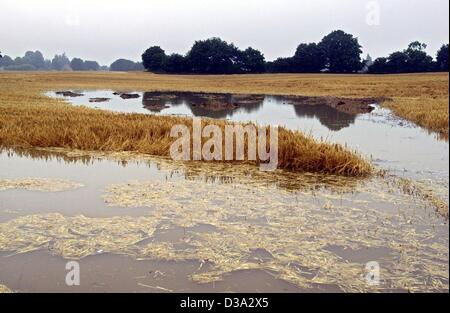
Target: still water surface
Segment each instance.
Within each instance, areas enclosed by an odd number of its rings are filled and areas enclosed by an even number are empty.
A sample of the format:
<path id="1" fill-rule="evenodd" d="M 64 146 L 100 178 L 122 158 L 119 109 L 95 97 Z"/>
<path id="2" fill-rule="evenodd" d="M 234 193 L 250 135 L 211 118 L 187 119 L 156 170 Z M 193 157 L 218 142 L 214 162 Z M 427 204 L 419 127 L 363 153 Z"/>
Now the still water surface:
<path id="1" fill-rule="evenodd" d="M 310 134 L 316 138 L 343 144 L 371 159 L 379 167 L 390 171 L 399 176 L 415 179 L 435 187 L 444 199 L 448 199 L 449 175 L 449 141 L 439 140 L 436 135 L 393 115 L 390 111 L 375 104 L 373 112 L 362 114 L 349 114 L 324 104 L 304 104 L 282 96 L 255 96 L 249 101 L 243 101 L 238 107 L 231 104 L 241 101 L 238 95 L 216 95 L 223 96 L 220 101 L 222 105 L 216 105 L 217 100 L 211 100 L 207 94 L 187 93 L 133 92 L 140 97 L 132 99 L 123 99 L 110 90 L 97 90 L 93 91 L 78 91 L 84 96 L 76 97 L 64 97 L 69 103 L 119 112 L 165 115 L 176 115 L 226 119 L 234 121 L 250 121 L 266 125 L 278 125 Z M 109 98 L 106 102 L 96 103 L 88 102 L 94 98 Z M 48 96 L 59 97 L 53 92 L 48 92 Z"/>
<path id="2" fill-rule="evenodd" d="M 364 180 L 346 179 L 307 174 L 290 175 L 279 173 L 273 179 L 249 173 L 248 167 L 199 165 L 190 168 L 157 158 L 135 161 L 125 158 L 108 159 L 98 156 L 70 156 L 63 152 L 3 150 L 0 154 L 0 181 L 30 179 L 64 179 L 82 184 L 81 187 L 55 192 L 33 190 L 22 184 L 0 191 L 0 283 L 19 291 L 81 291 L 192 292 L 231 291 L 235 292 L 366 291 L 448 291 L 448 220 L 437 214 L 428 201 L 410 195 L 394 182 L 377 177 Z M 225 106 L 208 103 L 202 96 L 183 93 L 137 93 L 139 98 L 123 99 L 109 90 L 99 91 L 83 91 L 84 96 L 65 99 L 71 103 L 120 112 L 196 116 L 280 125 L 310 133 L 315 137 L 345 144 L 372 158 L 377 165 L 396 175 L 425 183 L 442 199 L 448 199 L 448 143 L 376 106 L 371 113 L 355 115 L 342 112 L 326 105 L 292 104 L 288 98 L 276 96 L 259 96 L 242 105 L 234 106 L 232 94 Z M 65 263 L 73 258 L 81 263 L 81 287 L 65 286 Z M 379 262 L 383 275 L 378 286 L 369 286 L 365 280 L 364 265 L 371 261 Z M 111 98 L 106 102 L 88 102 L 93 98 Z"/>

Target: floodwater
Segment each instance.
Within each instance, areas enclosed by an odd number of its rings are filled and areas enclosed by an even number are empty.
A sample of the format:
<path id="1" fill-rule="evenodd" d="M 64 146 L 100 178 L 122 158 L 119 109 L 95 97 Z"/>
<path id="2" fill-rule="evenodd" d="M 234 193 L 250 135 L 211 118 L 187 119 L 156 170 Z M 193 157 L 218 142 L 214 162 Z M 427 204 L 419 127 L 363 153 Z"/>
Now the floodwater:
<path id="1" fill-rule="evenodd" d="M 353 115 L 339 111 L 329 106 L 292 104 L 286 98 L 265 96 L 241 106 L 228 105 L 227 113 L 215 106 L 205 106 L 184 95 L 165 94 L 163 104 L 153 93 L 139 94 L 139 98 L 123 99 L 109 91 L 83 92 L 84 96 L 69 98 L 72 103 L 119 111 L 152 114 L 191 115 L 281 125 L 308 132 L 331 141 L 344 143 L 371 157 L 379 167 L 388 170 L 389 176 L 364 179 L 280 172 L 265 173 L 244 165 L 193 163 L 178 163 L 161 158 L 128 154 L 105 154 L 58 150 L 1 150 L 0 155 L 0 283 L 15 291 L 30 292 L 60 291 L 65 292 L 212 292 L 368 292 L 448 291 L 449 232 L 447 219 L 439 214 L 429 199 L 405 187 L 399 178 L 406 177 L 425 184 L 441 199 L 448 202 L 448 143 L 406 122 L 392 116 L 389 111 L 377 107 L 369 114 Z M 66 286 L 66 263 L 72 259 L 80 263 L 81 286 Z M 376 262 L 381 274 L 370 281 L 366 268 L 367 262 Z M 90 103 L 88 98 L 111 97 L 109 102 Z"/>
<path id="2" fill-rule="evenodd" d="M 141 161 L 122 157 L 105 159 L 101 156 L 73 156 L 62 152 L 26 151 L 9 151 L 0 153 L 0 181 L 26 179 L 30 181 L 45 178 L 51 181 L 63 178 L 78 184 L 61 191 L 35 190 L 39 185 L 24 184 L 0 191 L 0 282 L 12 289 L 19 291 L 68 291 L 199 292 L 214 291 L 249 292 L 416 291 L 445 291 L 448 287 L 448 223 L 427 201 L 403 192 L 400 185 L 377 177 L 363 180 L 307 174 L 290 174 L 278 173 L 257 175 L 257 168 L 241 166 L 210 165 L 186 167 L 158 158 Z M 81 271 L 81 286 L 72 287 L 65 284 L 65 263 L 71 260 L 79 261 Z M 378 286 L 369 284 L 365 277 L 366 262 L 378 262 L 382 272 Z"/>
<path id="3" fill-rule="evenodd" d="M 237 95 L 222 95 L 221 102 L 226 104 L 219 106 L 205 94 L 187 93 L 132 92 L 139 98 L 123 99 L 110 90 L 97 90 L 93 91 L 77 91 L 84 96 L 64 98 L 74 105 L 82 105 L 119 112 L 166 115 L 176 115 L 226 119 L 234 121 L 250 121 L 265 125 L 278 125 L 310 134 L 315 138 L 343 144 L 372 160 L 374 164 L 399 176 L 413 179 L 425 184 L 439 194 L 443 200 L 448 201 L 449 177 L 449 141 L 440 140 L 433 134 L 405 120 L 395 117 L 390 111 L 375 104 L 373 112 L 364 114 L 349 114 L 324 104 L 304 104 L 283 96 L 254 96 L 248 100 L 243 100 Z M 93 103 L 88 101 L 94 98 L 109 98 L 107 102 Z M 58 96 L 53 92 L 49 92 L 48 96 Z M 233 106 L 237 101 L 240 106 Z"/>

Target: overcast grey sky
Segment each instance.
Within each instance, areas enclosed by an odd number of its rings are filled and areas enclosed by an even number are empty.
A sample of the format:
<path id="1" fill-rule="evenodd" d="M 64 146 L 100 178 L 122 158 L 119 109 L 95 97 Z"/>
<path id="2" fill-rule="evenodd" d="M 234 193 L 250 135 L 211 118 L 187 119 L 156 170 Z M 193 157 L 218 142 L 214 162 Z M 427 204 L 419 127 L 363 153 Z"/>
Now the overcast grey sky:
<path id="1" fill-rule="evenodd" d="M 405 48 L 410 41 L 417 40 L 427 43 L 429 53 L 433 55 L 442 44 L 448 42 L 449 32 L 449 0 L 380 0 L 376 1 L 356 0 L 126 0 L 0 0 L 0 50 L 5 54 L 13 56 L 23 55 L 26 50 L 41 50 L 48 59 L 56 53 L 65 52 L 70 58 L 77 57 L 96 60 L 107 65 L 119 57 L 139 60 L 142 53 L 149 45 L 160 45 L 168 53 L 177 52 L 186 53 L 195 40 L 218 36 L 243 48 L 251 46 L 262 51 L 268 60 L 281 56 L 291 56 L 300 42 L 316 42 L 332 30 L 341 29 L 358 37 L 365 51 L 374 57 L 383 56 L 393 51 Z"/>

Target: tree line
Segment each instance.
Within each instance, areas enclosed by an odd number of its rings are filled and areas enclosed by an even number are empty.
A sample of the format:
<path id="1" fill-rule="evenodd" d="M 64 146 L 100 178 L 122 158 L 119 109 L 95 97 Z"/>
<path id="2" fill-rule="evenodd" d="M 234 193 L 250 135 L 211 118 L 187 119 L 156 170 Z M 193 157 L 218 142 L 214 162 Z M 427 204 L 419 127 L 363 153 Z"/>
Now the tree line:
<path id="1" fill-rule="evenodd" d="M 109 66 L 102 66 L 96 61 L 84 60 L 80 58 L 76 57 L 70 60 L 65 53 L 56 55 L 51 59 L 45 59 L 43 55 L 40 51 L 27 51 L 23 57 L 16 57 L 14 59 L 7 55 L 0 56 L 0 69 L 11 71 L 80 71 L 143 71 L 144 68 L 141 62 L 136 62 L 125 59 L 119 59 L 115 61 Z"/>
<path id="2" fill-rule="evenodd" d="M 404 50 L 391 53 L 388 57 L 382 57 L 375 60 L 368 68 L 368 72 L 376 74 L 401 73 L 426 72 L 439 71 L 449 71 L 449 66 L 448 61 L 449 55 L 448 44 L 442 46 L 437 53 L 435 60 L 425 52 L 427 45 L 416 41 L 409 44 L 409 46 Z"/>
<path id="3" fill-rule="evenodd" d="M 448 60 L 449 56 L 448 44 L 443 45 L 439 50 L 434 58 L 426 53 L 426 44 L 415 41 L 402 51 L 393 52 L 388 57 L 380 57 L 373 61 L 369 55 L 363 60 L 362 55 L 362 48 L 357 38 L 352 35 L 341 30 L 336 30 L 327 35 L 319 43 L 300 43 L 292 57 L 279 58 L 273 61 L 266 61 L 264 55 L 259 51 L 251 47 L 241 50 L 233 44 L 216 37 L 204 40 L 196 41 L 188 52 L 184 55 L 176 53 L 167 55 L 165 51 L 159 46 L 153 46 L 147 49 L 142 55 L 142 63 L 124 59 L 118 59 L 109 66 L 101 66 L 95 61 L 86 61 L 76 57 L 71 60 L 64 54 L 57 55 L 51 60 L 45 59 L 40 51 L 27 51 L 24 56 L 13 59 L 6 55 L 0 58 L 0 69 L 9 70 L 57 70 L 96 71 L 100 70 L 123 71 L 140 71 L 145 70 L 158 73 L 201 74 L 235 74 L 258 73 L 319 73 L 323 72 L 338 73 L 356 73 L 360 72 L 377 74 L 445 71 L 449 70 Z"/>
<path id="4" fill-rule="evenodd" d="M 56 55 L 51 59 L 45 59 L 43 55 L 40 51 L 27 51 L 23 57 L 17 57 L 13 59 L 7 55 L 0 56 L 0 70 L 15 71 L 97 71 L 143 71 L 144 68 L 141 62 L 136 62 L 125 59 L 119 59 L 115 61 L 109 66 L 101 66 L 97 61 L 85 60 L 75 57 L 70 60 L 65 53 Z"/>
<path id="5" fill-rule="evenodd" d="M 23 57 L 17 57 L 13 59 L 9 56 L 5 55 L 0 58 L 0 69 L 12 71 L 35 71 L 39 70 L 44 71 L 67 71 L 71 70 L 78 71 L 91 71 L 108 70 L 108 67 L 100 66 L 97 61 L 83 60 L 79 58 L 73 58 L 71 61 L 64 53 L 55 55 L 52 59 L 45 59 L 43 55 L 40 51 L 27 51 Z"/>
<path id="6" fill-rule="evenodd" d="M 362 48 L 356 37 L 341 30 L 337 30 L 330 33 L 317 43 L 303 43 L 299 45 L 292 57 L 279 58 L 268 63 L 261 52 L 251 47 L 241 51 L 233 44 L 218 38 L 196 41 L 188 53 L 184 55 L 176 54 L 167 55 L 161 47 L 153 46 L 147 49 L 142 55 L 143 67 L 149 71 L 159 73 L 227 74 L 264 73 L 319 73 L 323 72 L 338 73 L 355 73 L 359 72 L 378 73 L 403 73 L 437 71 L 448 71 L 448 44 L 443 46 L 438 52 L 435 60 L 425 52 L 426 45 L 417 41 L 412 43 L 403 52 L 395 52 L 386 58 L 379 58 L 373 61 L 369 55 L 362 60 Z"/>
<path id="7" fill-rule="evenodd" d="M 142 56 L 143 65 L 146 70 L 154 72 L 177 73 L 219 74 L 258 73 L 265 72 L 265 59 L 261 52 L 250 47 L 245 50 L 240 50 L 233 44 L 228 43 L 220 38 L 211 38 L 209 39 L 195 42 L 193 46 L 186 55 L 176 54 L 166 55 L 165 51 L 159 46 L 155 46 L 151 47 L 144 52 Z"/>

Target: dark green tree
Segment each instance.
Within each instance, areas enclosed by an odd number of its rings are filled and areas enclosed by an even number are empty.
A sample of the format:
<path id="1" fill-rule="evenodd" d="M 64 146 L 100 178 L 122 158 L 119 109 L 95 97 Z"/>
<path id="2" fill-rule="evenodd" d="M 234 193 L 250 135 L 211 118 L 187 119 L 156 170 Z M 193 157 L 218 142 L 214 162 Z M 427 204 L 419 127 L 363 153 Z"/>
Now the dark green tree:
<path id="1" fill-rule="evenodd" d="M 404 73 L 408 72 L 410 67 L 408 57 L 408 55 L 404 52 L 397 51 L 389 55 L 388 60 L 388 67 L 389 73 Z"/>
<path id="2" fill-rule="evenodd" d="M 425 50 L 427 46 L 426 44 L 416 41 L 411 43 L 410 43 L 408 47 L 404 52 L 407 56 L 408 60 L 407 72 L 425 72 L 433 70 L 433 58 L 427 54 Z"/>
<path id="3" fill-rule="evenodd" d="M 163 66 L 163 71 L 169 73 L 185 73 L 189 72 L 189 67 L 188 65 L 185 57 L 179 54 L 172 54 L 168 56 L 164 59 Z"/>
<path id="4" fill-rule="evenodd" d="M 368 72 L 372 74 L 385 74 L 390 72 L 390 68 L 388 64 L 388 59 L 384 57 L 379 57 L 381 58 L 377 58 L 368 68 Z"/>
<path id="5" fill-rule="evenodd" d="M 433 71 L 436 67 L 431 56 L 427 55 L 425 50 L 427 45 L 416 41 L 409 44 L 407 49 L 391 53 L 388 58 L 378 58 L 375 62 L 369 69 L 369 73 L 402 73 L 423 72 Z"/>
<path id="6" fill-rule="evenodd" d="M 196 73 L 213 74 L 228 74 L 237 73 L 241 70 L 238 65 L 239 62 L 240 52 L 233 44 L 229 44 L 219 38 L 211 38 L 209 39 L 195 42 L 193 46 L 187 55 L 187 59 L 192 72 Z"/>
<path id="7" fill-rule="evenodd" d="M 165 61 L 166 57 L 165 51 L 161 48 L 158 46 L 154 46 L 149 48 L 142 54 L 142 59 L 144 67 L 146 70 L 154 72 L 159 72 L 163 70 L 163 65 Z"/>
<path id="8" fill-rule="evenodd" d="M 437 53 L 436 60 L 436 67 L 438 71 L 449 71 L 449 45 L 447 44 L 441 47 Z"/>
<path id="9" fill-rule="evenodd" d="M 275 60 L 266 64 L 266 68 L 268 72 L 273 73 L 290 73 L 295 72 L 293 64 L 293 58 L 279 58 Z"/>
<path id="10" fill-rule="evenodd" d="M 361 59 L 362 50 L 357 38 L 352 35 L 340 30 L 337 30 L 324 37 L 319 44 L 319 46 L 324 53 L 325 59 L 325 65 L 331 73 L 349 73 L 356 72 L 362 69 L 363 65 Z"/>
<path id="11" fill-rule="evenodd" d="M 265 64 L 265 59 L 263 54 L 259 51 L 250 47 L 245 50 L 240 52 L 238 60 L 239 66 L 239 71 L 243 73 L 262 73 L 266 71 Z"/>
<path id="12" fill-rule="evenodd" d="M 311 43 L 309 44 L 300 44 L 297 48 L 296 52 L 292 60 L 293 69 L 295 72 L 306 73 L 316 73 L 320 71 L 325 68 L 325 63 L 326 61 L 324 51 L 315 43 Z"/>

